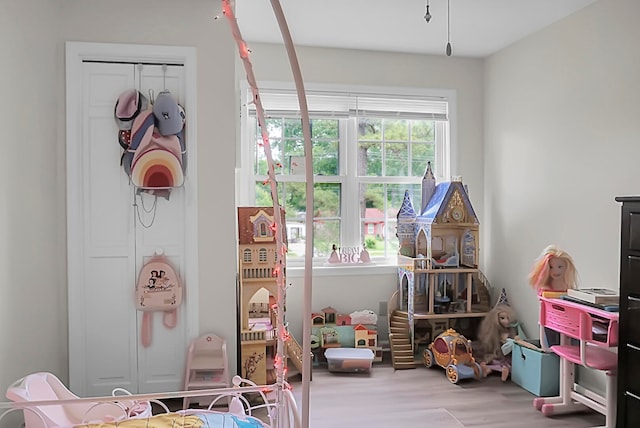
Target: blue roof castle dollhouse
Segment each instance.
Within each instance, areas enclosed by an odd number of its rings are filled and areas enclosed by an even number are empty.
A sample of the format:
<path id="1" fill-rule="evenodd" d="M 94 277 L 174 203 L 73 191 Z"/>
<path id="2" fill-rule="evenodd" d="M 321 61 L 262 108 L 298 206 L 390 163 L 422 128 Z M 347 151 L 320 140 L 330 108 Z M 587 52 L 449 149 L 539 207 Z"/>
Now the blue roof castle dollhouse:
<path id="1" fill-rule="evenodd" d="M 422 202 L 418 213 L 414 208 L 409 192 L 405 190 L 405 195 L 397 216 L 397 235 L 399 242 L 399 256 L 420 259 L 425 259 L 420 268 L 425 269 L 453 267 L 458 268 L 462 266 L 477 268 L 478 264 L 479 238 L 479 222 L 471 203 L 466 188 L 460 179 L 435 184 L 435 178 L 429 161 L 422 182 Z"/>
<path id="2" fill-rule="evenodd" d="M 450 327 L 449 318 L 467 318 L 480 319 L 486 315 L 490 301 L 488 282 L 479 269 L 479 221 L 470 201 L 467 189 L 459 178 L 437 184 L 429 161 L 422 181 L 421 204 L 415 207 L 407 190 L 397 216 L 397 233 L 399 248 L 397 259 L 398 267 L 398 282 L 397 301 L 390 301 L 390 344 L 394 369 L 415 368 L 413 358 L 416 321 L 421 319 L 429 340 L 433 340 L 437 333 Z M 410 349 L 409 355 L 405 355 L 405 349 Z M 393 325 L 406 325 L 401 329 Z"/>

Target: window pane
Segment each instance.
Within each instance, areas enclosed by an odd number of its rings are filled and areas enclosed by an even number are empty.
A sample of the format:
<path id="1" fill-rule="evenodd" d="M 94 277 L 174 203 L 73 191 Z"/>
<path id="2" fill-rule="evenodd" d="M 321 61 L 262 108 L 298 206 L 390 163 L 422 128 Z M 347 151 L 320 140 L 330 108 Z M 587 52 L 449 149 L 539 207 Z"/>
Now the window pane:
<path id="1" fill-rule="evenodd" d="M 282 164 L 283 156 L 282 140 L 283 130 L 283 124 L 281 119 L 266 119 L 266 128 L 268 132 L 272 157 L 275 164 Z M 267 159 L 265 154 L 261 132 L 256 120 L 256 137 L 254 149 L 255 151 L 255 173 L 258 175 L 267 175 L 268 171 Z M 280 169 L 276 169 L 276 173 L 280 173 Z"/>
<path id="2" fill-rule="evenodd" d="M 338 175 L 339 169 L 339 119 L 312 119 L 310 123 L 314 159 L 313 164 L 314 174 L 321 175 Z"/>
<path id="3" fill-rule="evenodd" d="M 421 184 L 360 184 L 361 200 L 365 203 L 361 204 L 360 219 L 361 243 L 365 244 L 372 257 L 390 257 L 398 252 L 398 242 L 395 227 L 398 212 L 404 197 L 405 190 L 408 190 L 414 206 L 420 209 Z"/>
<path id="4" fill-rule="evenodd" d="M 427 162 L 430 161 L 432 165 L 432 168 L 435 167 L 435 145 L 430 143 L 415 143 L 411 145 L 411 176 L 416 177 L 422 177 L 426 169 Z"/>
<path id="5" fill-rule="evenodd" d="M 387 202 L 390 208 L 389 215 L 395 219 L 403 201 L 405 191 L 408 191 L 414 207 L 418 212 L 421 201 L 421 184 L 391 184 L 387 186 Z"/>
<path id="6" fill-rule="evenodd" d="M 314 257 L 328 258 L 331 252 L 332 247 L 335 243 L 338 247 L 341 239 L 340 229 L 342 223 L 339 219 L 327 219 L 323 220 L 314 220 Z"/>
<path id="7" fill-rule="evenodd" d="M 399 248 L 399 243 L 398 239 L 396 235 L 397 227 L 397 217 L 392 217 L 388 219 L 386 224 L 386 228 L 385 253 L 384 255 L 388 257 L 398 254 Z"/>
<path id="8" fill-rule="evenodd" d="M 408 176 L 408 144 L 398 143 L 385 144 L 385 176 Z"/>
<path id="9" fill-rule="evenodd" d="M 361 188 L 363 204 L 361 204 L 360 216 L 361 222 L 361 236 L 360 243 L 366 246 L 371 257 L 375 257 L 384 256 L 384 247 L 386 214 L 385 189 L 386 185 L 382 184 L 362 184 Z"/>
<path id="10" fill-rule="evenodd" d="M 341 183 L 316 183 L 314 187 L 314 256 L 323 255 L 334 244 L 340 245 L 341 209 Z M 286 214 L 285 218 L 289 248 L 288 258 L 303 257 L 305 253 L 306 215 L 306 183 L 294 182 L 277 182 L 280 205 L 285 209 Z M 271 206 L 272 202 L 270 191 L 270 186 L 256 181 L 256 205 Z"/>
<path id="11" fill-rule="evenodd" d="M 435 125 L 434 121 L 430 120 L 412 120 L 411 123 L 411 140 L 414 142 L 434 142 L 434 138 L 435 134 L 434 129 Z"/>
<path id="12" fill-rule="evenodd" d="M 384 127 L 384 141 L 408 141 L 409 137 L 409 120 L 393 120 L 385 119 L 383 123 Z"/>
<path id="13" fill-rule="evenodd" d="M 358 176 L 382 176 L 382 145 L 379 143 L 358 143 Z"/>
<path id="14" fill-rule="evenodd" d="M 339 168 L 338 149 L 339 146 L 338 141 L 332 140 L 334 141 L 314 141 L 313 147 L 314 163 L 313 167 L 315 175 L 322 175 L 326 176 L 331 175 L 338 175 Z"/>
<path id="15" fill-rule="evenodd" d="M 378 141 L 382 140 L 382 119 L 365 118 L 361 117 L 358 120 L 358 137 L 360 141 Z"/>
<path id="16" fill-rule="evenodd" d="M 284 121 L 285 130 L 284 134 L 284 138 L 291 139 L 291 138 L 296 139 L 303 139 L 302 124 L 301 119 L 291 118 L 285 118 Z"/>

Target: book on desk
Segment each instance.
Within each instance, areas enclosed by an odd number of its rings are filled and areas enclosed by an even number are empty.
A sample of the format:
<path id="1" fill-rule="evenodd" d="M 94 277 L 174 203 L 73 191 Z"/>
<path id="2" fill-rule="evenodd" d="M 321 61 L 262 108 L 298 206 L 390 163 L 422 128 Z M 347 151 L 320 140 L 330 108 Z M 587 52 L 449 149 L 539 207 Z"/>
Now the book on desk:
<path id="1" fill-rule="evenodd" d="M 568 289 L 567 294 L 574 298 L 591 303 L 602 304 L 617 304 L 619 301 L 619 294 L 616 290 L 604 288 L 581 288 L 579 289 Z"/>
<path id="2" fill-rule="evenodd" d="M 611 312 L 619 312 L 619 296 L 616 290 L 596 288 L 590 288 L 588 289 L 568 289 L 566 295 L 561 296 L 562 299 Z"/>

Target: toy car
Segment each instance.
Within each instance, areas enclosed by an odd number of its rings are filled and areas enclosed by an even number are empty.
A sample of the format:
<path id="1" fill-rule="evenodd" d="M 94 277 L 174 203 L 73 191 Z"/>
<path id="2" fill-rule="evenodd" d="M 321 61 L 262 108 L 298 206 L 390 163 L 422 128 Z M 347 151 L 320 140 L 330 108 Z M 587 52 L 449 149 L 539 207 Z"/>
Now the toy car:
<path id="1" fill-rule="evenodd" d="M 460 379 L 473 378 L 479 379 L 482 375 L 482 371 L 481 366 L 477 363 L 472 355 L 471 341 L 467 339 L 450 327 L 449 329 L 437 336 L 435 340 L 424 351 L 423 356 L 423 360 L 426 367 L 431 367 L 435 364 L 445 368 L 447 377 L 452 383 L 456 384 Z"/>

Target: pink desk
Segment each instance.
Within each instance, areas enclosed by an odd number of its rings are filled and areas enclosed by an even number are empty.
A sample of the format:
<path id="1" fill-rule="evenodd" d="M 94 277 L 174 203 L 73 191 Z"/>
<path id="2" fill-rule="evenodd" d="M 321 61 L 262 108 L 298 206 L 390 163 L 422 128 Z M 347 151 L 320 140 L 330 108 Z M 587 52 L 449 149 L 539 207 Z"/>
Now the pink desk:
<path id="1" fill-rule="evenodd" d="M 557 331 L 560 335 L 560 344 L 551 346 L 551 350 L 560 357 L 560 392 L 558 397 L 539 397 L 534 400 L 534 406 L 546 416 L 585 410 L 587 406 L 606 416 L 605 428 L 614 428 L 616 416 L 616 380 L 617 354 L 614 349 L 618 344 L 618 313 L 606 311 L 561 299 L 540 298 L 540 317 L 541 339 L 544 333 L 544 327 Z M 604 396 L 575 382 L 575 364 L 592 369 L 601 370 L 607 374 L 606 391 Z"/>

